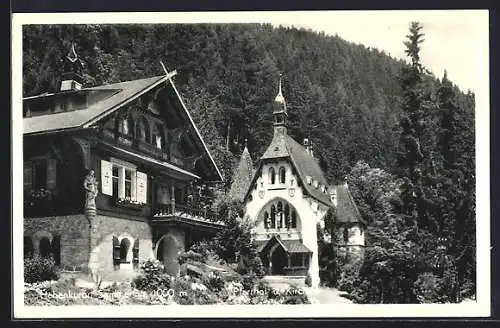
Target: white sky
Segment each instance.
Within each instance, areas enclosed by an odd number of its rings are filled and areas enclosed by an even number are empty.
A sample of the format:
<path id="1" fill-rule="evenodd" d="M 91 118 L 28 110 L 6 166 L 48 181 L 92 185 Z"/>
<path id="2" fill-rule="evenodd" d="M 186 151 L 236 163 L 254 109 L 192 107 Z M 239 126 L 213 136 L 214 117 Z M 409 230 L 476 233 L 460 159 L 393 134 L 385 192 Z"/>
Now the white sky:
<path id="1" fill-rule="evenodd" d="M 448 77 L 464 91 L 468 89 L 474 90 L 483 77 L 477 72 L 479 63 L 488 51 L 488 11 L 449 11 L 416 11 L 344 12 L 340 13 L 320 12 L 314 15 L 314 19 L 308 15 L 289 17 L 285 20 L 276 19 L 273 23 L 282 25 L 309 28 L 333 35 L 337 34 L 342 38 L 352 42 L 384 50 L 392 56 L 398 58 L 405 58 L 403 42 L 408 32 L 410 21 L 418 21 L 422 23 L 425 36 L 421 51 L 421 59 L 423 64 L 438 77 L 442 78 L 445 68 L 448 73 Z"/>

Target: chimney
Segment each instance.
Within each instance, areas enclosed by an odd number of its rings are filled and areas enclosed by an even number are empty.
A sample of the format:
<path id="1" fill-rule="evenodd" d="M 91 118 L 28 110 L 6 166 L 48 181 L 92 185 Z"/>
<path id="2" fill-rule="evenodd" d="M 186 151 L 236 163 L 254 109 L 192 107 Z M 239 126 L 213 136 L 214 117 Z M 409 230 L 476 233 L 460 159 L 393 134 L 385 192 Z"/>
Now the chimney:
<path id="1" fill-rule="evenodd" d="M 62 79 L 60 89 L 60 91 L 68 91 L 81 90 L 82 88 L 82 82 L 81 84 L 82 79 L 78 74 L 74 73 L 67 73 L 62 75 Z"/>
<path id="2" fill-rule="evenodd" d="M 61 82 L 60 91 L 69 91 L 78 90 L 82 89 L 83 78 L 80 74 L 82 71 L 84 65 L 82 60 L 79 57 L 76 51 L 75 47 L 75 43 L 72 43 L 71 48 L 64 61 L 63 73 L 61 77 Z"/>

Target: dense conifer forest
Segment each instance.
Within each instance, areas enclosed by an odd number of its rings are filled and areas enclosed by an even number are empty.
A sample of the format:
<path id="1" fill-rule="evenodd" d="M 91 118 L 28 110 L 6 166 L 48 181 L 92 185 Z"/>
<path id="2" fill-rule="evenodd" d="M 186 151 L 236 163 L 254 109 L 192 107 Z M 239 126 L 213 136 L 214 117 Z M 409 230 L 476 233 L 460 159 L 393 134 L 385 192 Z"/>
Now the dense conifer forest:
<path id="1" fill-rule="evenodd" d="M 279 74 L 283 72 L 283 90 L 289 113 L 289 134 L 299 142 L 306 137 L 313 141 L 315 153 L 331 184 L 348 179 L 361 212 L 368 224 L 366 260 L 353 281 L 335 281 L 334 285 L 344 284 L 358 302 L 382 303 L 401 302 L 456 302 L 475 293 L 475 208 L 474 93 L 456 88 L 443 71 L 438 78 L 431 74 L 420 61 L 419 53 L 425 31 L 419 24 L 412 24 L 407 38 L 401 41 L 409 60 L 397 60 L 382 51 L 346 41 L 340 38 L 302 29 L 277 27 L 267 24 L 229 24 L 223 25 L 175 24 L 171 25 L 50 25 L 24 26 L 23 37 L 23 94 L 27 96 L 56 91 L 64 69 L 64 60 L 73 42 L 84 65 L 85 86 L 91 86 L 165 74 L 159 60 L 169 69 L 178 71 L 175 81 L 203 136 L 225 176 L 225 188 L 229 187 L 233 169 L 247 139 L 250 153 L 255 161 L 264 152 L 272 137 L 272 102 L 277 92 Z"/>

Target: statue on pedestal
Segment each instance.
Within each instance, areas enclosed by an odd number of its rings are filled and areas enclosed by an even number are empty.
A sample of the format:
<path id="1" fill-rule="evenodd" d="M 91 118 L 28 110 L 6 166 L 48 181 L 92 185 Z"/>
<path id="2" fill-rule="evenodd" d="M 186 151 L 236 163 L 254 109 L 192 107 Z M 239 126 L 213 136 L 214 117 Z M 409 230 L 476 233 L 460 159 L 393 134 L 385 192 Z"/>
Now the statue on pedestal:
<path id="1" fill-rule="evenodd" d="M 83 185 L 86 193 L 85 196 L 85 206 L 84 210 L 86 214 L 91 214 L 96 215 L 96 208 L 95 199 L 97 195 L 98 191 L 98 183 L 94 175 L 94 170 L 90 170 L 86 177 L 85 177 Z"/>

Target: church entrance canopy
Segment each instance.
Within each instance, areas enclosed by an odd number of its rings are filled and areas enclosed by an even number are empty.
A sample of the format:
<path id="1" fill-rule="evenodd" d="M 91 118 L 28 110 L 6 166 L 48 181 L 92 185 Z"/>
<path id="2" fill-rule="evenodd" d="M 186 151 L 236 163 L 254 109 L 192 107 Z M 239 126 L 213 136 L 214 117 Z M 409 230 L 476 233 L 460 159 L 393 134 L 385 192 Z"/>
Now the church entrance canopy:
<path id="1" fill-rule="evenodd" d="M 256 241 L 257 246 L 257 250 L 259 253 L 266 271 L 266 274 L 271 275 L 306 276 L 309 265 L 309 260 L 312 253 L 300 240 L 283 240 L 278 236 L 272 236 L 269 240 L 261 241 Z"/>

